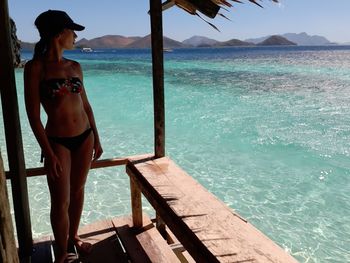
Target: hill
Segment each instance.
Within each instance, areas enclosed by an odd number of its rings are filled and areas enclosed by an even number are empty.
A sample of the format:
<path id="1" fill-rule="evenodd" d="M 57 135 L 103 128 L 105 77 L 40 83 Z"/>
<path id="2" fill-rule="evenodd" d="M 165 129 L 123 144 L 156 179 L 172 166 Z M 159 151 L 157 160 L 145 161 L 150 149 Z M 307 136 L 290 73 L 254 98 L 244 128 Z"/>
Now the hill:
<path id="1" fill-rule="evenodd" d="M 328 45 L 332 44 L 329 40 L 322 36 L 313 35 L 313 36 L 306 34 L 308 33 L 303 32 L 303 33 L 296 34 L 298 33 L 287 33 L 280 35 L 283 37 L 297 44 L 298 45 L 304 45 L 308 46 L 311 45 L 311 46 L 316 45 Z M 270 37 L 272 36 L 270 35 L 268 36 L 263 36 L 265 37 L 247 39 L 244 41 L 251 42 L 257 44 L 264 41 L 265 40 Z"/>
<path id="2" fill-rule="evenodd" d="M 134 42 L 140 39 L 142 37 L 127 37 L 119 35 L 106 35 L 101 37 L 100 37 L 89 40 L 88 40 L 84 38 L 76 42 L 76 47 L 79 48 L 85 47 L 98 48 L 121 48 L 125 47 Z"/>
<path id="3" fill-rule="evenodd" d="M 226 47 L 231 46 L 251 46 L 255 44 L 252 43 L 243 41 L 236 39 L 231 39 L 231 40 L 223 42 L 220 42 L 216 45 L 219 46 L 228 46 Z"/>
<path id="4" fill-rule="evenodd" d="M 135 41 L 124 47 L 129 48 L 151 48 L 151 35 L 148 35 Z M 163 47 L 166 48 L 177 48 L 184 47 L 184 43 L 183 45 L 182 43 L 166 37 L 163 37 Z"/>
<path id="5" fill-rule="evenodd" d="M 296 45 L 296 43 L 292 42 L 285 38 L 281 36 L 275 35 L 274 35 L 257 44 L 257 45 L 264 46 L 284 45 Z"/>
<path id="6" fill-rule="evenodd" d="M 298 44 L 299 45 L 328 45 L 332 44 L 329 40 L 322 36 L 319 36 L 315 35 L 311 36 L 304 32 L 302 33 L 297 34 L 293 33 L 289 33 L 282 35 L 289 40 Z"/>
<path id="7" fill-rule="evenodd" d="M 219 42 L 219 41 L 202 36 L 192 36 L 192 37 L 187 39 L 181 42 L 184 44 L 189 46 L 198 47 L 208 47 L 217 45 Z"/>

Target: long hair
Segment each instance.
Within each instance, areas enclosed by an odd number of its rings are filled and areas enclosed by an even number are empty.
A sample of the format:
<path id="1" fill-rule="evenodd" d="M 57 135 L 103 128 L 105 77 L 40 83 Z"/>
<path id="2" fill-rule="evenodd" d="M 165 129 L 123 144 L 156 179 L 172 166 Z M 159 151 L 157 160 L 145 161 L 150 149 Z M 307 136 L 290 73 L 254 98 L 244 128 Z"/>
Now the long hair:
<path id="1" fill-rule="evenodd" d="M 43 56 L 46 51 L 47 51 L 48 47 L 48 41 L 43 38 L 41 38 L 36 44 L 34 50 L 33 59 L 37 59 Z"/>

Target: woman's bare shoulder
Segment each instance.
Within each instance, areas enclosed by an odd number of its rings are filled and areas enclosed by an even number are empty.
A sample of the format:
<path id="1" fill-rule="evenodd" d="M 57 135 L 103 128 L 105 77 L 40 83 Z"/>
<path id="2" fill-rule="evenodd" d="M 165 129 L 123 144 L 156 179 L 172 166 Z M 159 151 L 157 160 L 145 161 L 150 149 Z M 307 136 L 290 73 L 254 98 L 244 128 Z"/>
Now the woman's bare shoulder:
<path id="1" fill-rule="evenodd" d="M 32 59 L 32 60 L 27 61 L 25 65 L 24 70 L 25 72 L 40 73 L 42 69 L 42 62 L 40 60 L 36 59 Z"/>

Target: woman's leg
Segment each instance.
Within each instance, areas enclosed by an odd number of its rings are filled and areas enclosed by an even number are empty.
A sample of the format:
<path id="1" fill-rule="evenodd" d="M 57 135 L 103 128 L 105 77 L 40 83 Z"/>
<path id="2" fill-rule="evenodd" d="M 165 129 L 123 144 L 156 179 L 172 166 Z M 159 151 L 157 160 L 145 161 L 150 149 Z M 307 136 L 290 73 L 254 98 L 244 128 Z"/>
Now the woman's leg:
<path id="1" fill-rule="evenodd" d="M 63 146 L 58 144 L 52 143 L 53 150 L 60 161 L 62 166 L 62 172 L 59 178 L 52 178 L 48 173 L 47 179 L 50 192 L 51 200 L 51 210 L 50 214 L 51 222 L 57 248 L 57 254 L 56 252 L 55 262 L 63 262 L 66 257 L 67 253 L 67 246 L 69 230 L 69 220 L 68 211 L 70 200 L 70 174 L 71 162 L 70 151 Z"/>
<path id="2" fill-rule="evenodd" d="M 71 153 L 71 164 L 70 187 L 70 195 L 69 218 L 70 223 L 69 234 L 69 239 L 73 241 L 78 250 L 82 252 L 89 252 L 91 245 L 82 242 L 77 234 L 81 216 L 83 208 L 84 196 L 84 188 L 87 177 L 91 164 L 92 157 L 93 151 L 94 139 L 92 131 L 84 142 L 78 149 Z"/>

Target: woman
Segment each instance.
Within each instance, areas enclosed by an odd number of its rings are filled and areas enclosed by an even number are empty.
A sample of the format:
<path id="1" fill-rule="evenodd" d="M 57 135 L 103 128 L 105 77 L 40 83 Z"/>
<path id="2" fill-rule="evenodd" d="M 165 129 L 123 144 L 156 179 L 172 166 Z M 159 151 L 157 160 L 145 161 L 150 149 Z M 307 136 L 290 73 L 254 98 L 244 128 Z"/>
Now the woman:
<path id="1" fill-rule="evenodd" d="M 48 10 L 37 17 L 35 24 L 40 34 L 41 40 L 36 44 L 33 59 L 26 63 L 24 71 L 25 101 L 28 118 L 34 134 L 42 150 L 42 154 L 45 159 L 45 167 L 47 171 L 47 178 L 51 199 L 51 223 L 57 246 L 56 262 L 64 262 L 67 256 L 67 248 L 68 242 L 72 242 L 80 253 L 88 253 L 92 245 L 82 241 L 77 233 L 83 206 L 84 192 L 84 187 L 91 162 L 97 160 L 103 152 L 96 127 L 92 110 L 88 101 L 83 84 L 83 74 L 79 63 L 63 57 L 63 51 L 72 49 L 77 36 L 73 30 L 82 31 L 84 27 L 75 23 L 65 12 L 56 10 Z M 47 114 L 47 121 L 45 129 L 40 118 L 40 103 Z"/>

